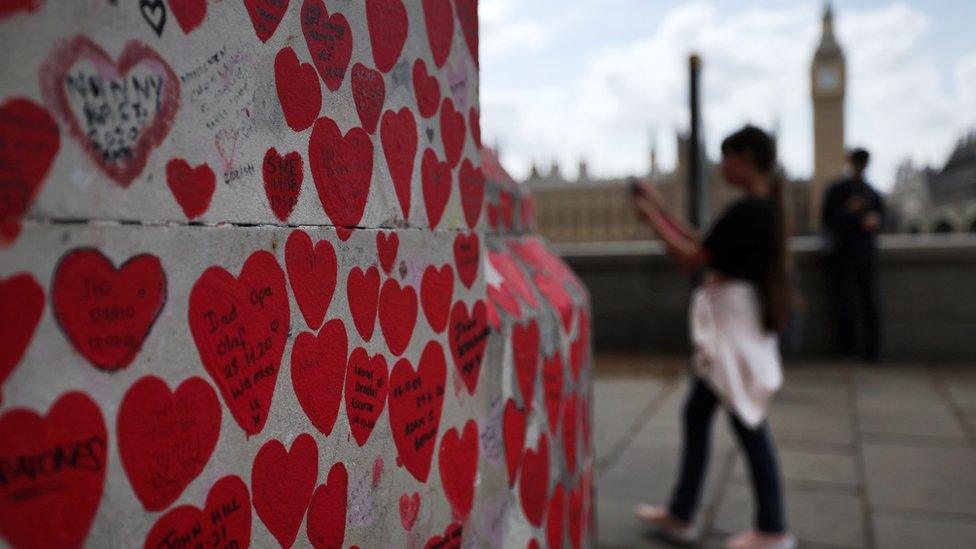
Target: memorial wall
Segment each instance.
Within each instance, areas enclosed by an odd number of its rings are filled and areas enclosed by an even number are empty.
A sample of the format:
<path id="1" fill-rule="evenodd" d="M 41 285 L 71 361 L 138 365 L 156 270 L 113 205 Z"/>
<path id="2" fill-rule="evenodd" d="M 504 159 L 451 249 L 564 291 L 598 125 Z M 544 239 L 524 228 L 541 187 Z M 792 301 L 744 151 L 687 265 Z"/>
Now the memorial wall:
<path id="1" fill-rule="evenodd" d="M 577 547 L 591 545 L 593 505 L 592 405 L 589 306 L 586 289 L 534 232 L 533 203 L 480 142 L 477 0 L 1 0 L 0 5 L 0 298 L 0 547 L 52 547 Z"/>

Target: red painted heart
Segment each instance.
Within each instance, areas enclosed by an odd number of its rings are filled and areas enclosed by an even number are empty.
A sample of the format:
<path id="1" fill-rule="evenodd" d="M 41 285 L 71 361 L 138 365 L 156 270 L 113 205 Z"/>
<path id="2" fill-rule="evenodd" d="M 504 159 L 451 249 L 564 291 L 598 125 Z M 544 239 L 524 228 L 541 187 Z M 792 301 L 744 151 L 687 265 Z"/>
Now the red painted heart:
<path id="1" fill-rule="evenodd" d="M 485 176 L 480 168 L 474 168 L 473 164 L 468 159 L 464 159 L 461 165 L 459 176 L 459 186 L 461 197 L 461 203 L 467 225 L 469 229 L 474 229 L 480 218 L 482 210 L 485 188 Z"/>
<path id="2" fill-rule="evenodd" d="M 519 496 L 526 519 L 535 526 L 541 526 L 548 496 L 549 472 L 550 463 L 548 437 L 544 434 L 540 434 L 537 450 L 527 448 L 523 454 L 519 484 Z"/>
<path id="3" fill-rule="evenodd" d="M 567 469 L 571 474 L 575 473 L 577 469 L 577 396 L 574 391 L 566 400 L 564 405 L 562 421 L 562 434 L 563 446 L 566 459 Z"/>
<path id="4" fill-rule="evenodd" d="M 31 274 L 21 273 L 0 281 L 0 388 L 24 355 L 33 337 L 44 310 L 44 290 Z M 0 393 L 0 402 L 2 402 L 2 393 Z"/>
<path id="5" fill-rule="evenodd" d="M 417 126 L 412 112 L 405 107 L 396 112 L 388 110 L 383 114 L 380 125 L 380 135 L 385 157 L 396 195 L 405 219 L 409 219 L 411 199 L 411 186 L 418 144 Z"/>
<path id="6" fill-rule="evenodd" d="M 470 513 L 474 502 L 475 482 L 478 469 L 479 438 L 477 425 L 474 420 L 470 420 L 464 425 L 463 434 L 459 435 L 456 427 L 446 431 L 441 441 L 438 457 L 438 467 L 445 495 L 451 506 L 453 519 L 464 522 Z"/>
<path id="7" fill-rule="evenodd" d="M 577 486 L 570 491 L 569 497 L 568 531 L 572 549 L 579 549 L 582 544 L 583 507 L 582 503 L 583 495 L 582 485 L 577 483 Z"/>
<path id="8" fill-rule="evenodd" d="M 214 145 L 221 159 L 223 168 L 226 172 L 230 172 L 234 170 L 235 159 L 238 149 L 238 142 L 242 132 L 238 129 L 231 129 L 226 127 L 217 130 L 213 140 Z"/>
<path id="9" fill-rule="evenodd" d="M 318 450 L 316 442 L 310 435 L 302 433 L 293 441 L 290 451 L 279 441 L 274 438 L 265 443 L 254 458 L 251 474 L 251 488 L 255 512 L 281 546 L 288 549 L 293 544 L 311 501 L 316 482 L 318 469 Z"/>
<path id="10" fill-rule="evenodd" d="M 343 80 L 351 58 L 353 46 L 352 32 L 346 18 L 340 13 L 336 12 L 330 16 L 322 0 L 304 0 L 300 14 L 302 30 L 315 67 L 328 88 L 332 91 L 338 90 Z"/>
<path id="11" fill-rule="evenodd" d="M 31 13 L 42 7 L 44 0 L 11 0 L 1 3 L 0 4 L 0 20 L 14 15 L 18 12 Z"/>
<path id="12" fill-rule="evenodd" d="M 366 443 L 386 405 L 389 385 L 387 362 L 382 354 L 377 354 L 370 358 L 365 348 L 358 347 L 350 354 L 346 369 L 345 388 L 345 396 L 346 410 L 352 434 L 358 445 L 362 446 Z"/>
<path id="13" fill-rule="evenodd" d="M 454 0 L 454 4 L 467 47 L 476 66 L 479 66 L 479 31 L 478 8 L 478 0 Z"/>
<path id="14" fill-rule="evenodd" d="M 450 0 L 423 0 L 424 17 L 428 40 L 435 64 L 438 68 L 443 67 L 450 53 L 454 32 L 454 18 Z"/>
<path id="15" fill-rule="evenodd" d="M 158 520 L 146 536 L 144 549 L 190 545 L 189 540 L 195 540 L 196 546 L 216 541 L 220 547 L 236 547 L 245 548 L 250 546 L 252 520 L 251 501 L 247 486 L 238 475 L 229 475 L 220 479 L 210 488 L 204 508 L 200 509 L 191 505 L 184 505 L 174 508 Z"/>
<path id="16" fill-rule="evenodd" d="M 344 227 L 356 227 L 361 220 L 367 203 L 373 171 L 373 145 L 368 134 L 361 128 L 352 128 L 343 136 L 337 124 L 329 118 L 319 118 L 314 124 L 309 143 L 309 164 L 322 206 L 334 225 Z"/>
<path id="17" fill-rule="evenodd" d="M 84 148 L 92 160 L 112 179 L 123 187 L 128 187 L 143 170 L 150 154 L 168 135 L 180 103 L 180 87 L 179 80 L 166 61 L 153 49 L 137 40 L 126 44 L 116 64 L 103 49 L 85 36 L 77 36 L 55 49 L 40 70 L 41 89 L 46 101 L 68 125 L 70 133 Z M 99 116 L 87 115 L 97 112 Z"/>
<path id="18" fill-rule="evenodd" d="M 452 189 L 452 177 L 450 164 L 440 161 L 433 149 L 427 148 L 424 152 L 421 165 L 422 187 L 423 195 L 428 218 L 428 222 L 431 229 L 436 228 L 440 221 L 446 208 Z"/>
<path id="19" fill-rule="evenodd" d="M 516 252 L 520 257 L 534 269 L 543 272 L 557 280 L 561 283 L 566 284 L 578 290 L 584 289 L 579 281 L 565 263 L 556 255 L 551 252 L 548 248 L 538 237 L 529 236 L 517 241 L 509 241 L 508 246 Z"/>
<path id="20" fill-rule="evenodd" d="M 578 381 L 580 376 L 581 370 L 588 360 L 590 344 L 589 337 L 589 320 L 585 309 L 580 308 L 577 317 L 577 335 L 570 347 L 570 362 L 571 370 L 574 380 Z"/>
<path id="21" fill-rule="evenodd" d="M 267 419 L 290 327 L 289 303 L 284 274 L 274 256 L 266 251 L 256 251 L 246 260 L 237 279 L 222 267 L 210 266 L 197 280 L 191 289 L 188 314 L 190 329 L 204 367 L 219 388 L 225 402 L 237 422 L 247 435 L 257 434 L 262 430 Z"/>
<path id="22" fill-rule="evenodd" d="M 274 34 L 286 12 L 289 4 L 289 0 L 244 0 L 245 9 L 246 8 L 257 36 L 265 44 Z"/>
<path id="23" fill-rule="evenodd" d="M 528 281 L 521 270 L 516 263 L 512 255 L 504 251 L 497 252 L 489 250 L 488 255 L 489 261 L 502 278 L 502 286 L 514 295 L 519 297 L 524 301 L 532 308 L 537 308 L 539 304 L 535 296 L 532 292 Z"/>
<path id="24" fill-rule="evenodd" d="M 406 469 L 421 483 L 426 483 L 428 477 L 439 428 L 443 405 L 446 376 L 446 363 L 442 348 L 436 341 L 430 341 L 423 350 L 416 372 L 407 359 L 401 359 L 395 364 L 390 378 L 389 409 L 390 426 L 400 459 Z"/>
<path id="25" fill-rule="evenodd" d="M 443 535 L 436 535 L 429 539 L 423 549 L 460 549 L 462 545 L 463 535 L 463 526 L 459 523 L 452 523 L 446 527 Z"/>
<path id="26" fill-rule="evenodd" d="M 510 231 L 513 230 L 514 202 L 513 194 L 505 191 L 499 192 L 501 219 L 503 228 Z"/>
<path id="27" fill-rule="evenodd" d="M 412 336 L 416 322 L 418 305 L 416 292 L 413 287 L 406 285 L 401 286 L 397 281 L 391 278 L 385 281 L 380 292 L 378 312 L 380 326 L 390 352 L 397 356 L 403 354 Z"/>
<path id="28" fill-rule="evenodd" d="M 369 341 L 374 331 L 377 313 L 377 308 L 379 296 L 380 278 L 379 271 L 375 266 L 371 266 L 364 271 L 359 267 L 352 268 L 347 277 L 347 298 L 349 310 L 358 331 L 364 341 Z"/>
<path id="29" fill-rule="evenodd" d="M 565 496 L 562 484 L 558 483 L 554 489 L 548 505 L 548 509 L 546 515 L 546 530 L 547 547 L 551 549 L 561 549 L 564 536 Z"/>
<path id="30" fill-rule="evenodd" d="M 545 402 L 545 406 L 548 422 L 549 432 L 555 435 L 563 402 L 564 370 L 562 356 L 558 351 L 550 357 L 543 359 L 543 389 Z"/>
<path id="31" fill-rule="evenodd" d="M 421 304 L 429 326 L 437 333 L 443 332 L 446 328 L 453 298 L 454 280 L 454 271 L 449 264 L 444 264 L 439 269 L 431 265 L 426 268 L 423 274 L 421 284 Z"/>
<path id="32" fill-rule="evenodd" d="M 348 475 L 344 463 L 338 462 L 333 465 L 328 473 L 326 482 L 316 488 L 312 496 L 308 511 L 307 528 L 307 536 L 314 549 L 325 549 L 342 548 L 343 544 L 347 519 L 348 483 Z"/>
<path id="33" fill-rule="evenodd" d="M 491 291 L 494 287 L 488 286 L 487 296 L 488 300 L 486 301 L 487 317 L 490 325 L 497 330 L 500 329 L 501 323 L 501 318 L 493 296 Z"/>
<path id="34" fill-rule="evenodd" d="M 166 168 L 167 183 L 177 202 L 188 219 L 194 219 L 206 212 L 210 205 L 212 197 L 216 187 L 216 177 L 211 168 L 205 163 L 192 168 L 184 159 L 174 158 L 167 163 Z"/>
<path id="35" fill-rule="evenodd" d="M 459 278 L 466 287 L 471 288 L 477 276 L 480 256 L 480 247 L 478 234 L 475 231 L 468 234 L 460 233 L 454 238 L 453 251 L 455 263 Z"/>
<path id="36" fill-rule="evenodd" d="M 408 34 L 408 19 L 406 10 L 401 0 L 366 0 L 366 14 L 370 37 L 370 42 L 375 65 L 383 73 L 389 72 L 397 62 Z"/>
<path id="37" fill-rule="evenodd" d="M 363 128 L 370 134 L 374 134 L 385 99 L 385 84 L 382 73 L 371 69 L 360 63 L 356 63 L 353 67 L 351 75 L 351 84 L 354 103 Z"/>
<path id="38" fill-rule="evenodd" d="M 314 245 L 309 235 L 301 229 L 296 229 L 289 235 L 285 248 L 285 263 L 287 268 L 289 281 L 296 300 L 306 322 L 310 328 L 316 329 L 320 326 L 329 306 L 336 287 L 338 263 L 335 249 L 329 241 L 321 240 Z"/>
<path id="39" fill-rule="evenodd" d="M 12 547 L 82 547 L 102 499 L 107 462 L 108 438 L 102 413 L 91 398 L 81 392 L 70 392 L 60 395 L 43 418 L 30 409 L 14 408 L 0 416 L 0 461 L 3 465 L 3 480 L 0 487 L 0 534 Z"/>
<path id="40" fill-rule="evenodd" d="M 374 489 L 378 487 L 381 480 L 384 466 L 384 461 L 382 456 L 377 456 L 373 463 L 372 469 L 371 486 Z"/>
<path id="41" fill-rule="evenodd" d="M 468 114 L 468 121 L 473 140 L 479 151 L 482 149 L 481 130 L 480 123 L 480 113 L 478 109 L 474 107 L 470 107 Z"/>
<path id="42" fill-rule="evenodd" d="M 285 47 L 279 51 L 275 58 L 275 83 L 278 96 L 286 122 L 291 129 L 297 132 L 306 130 L 315 120 L 321 110 L 322 98 L 322 93 L 314 67 L 308 63 L 301 63 L 292 47 Z"/>
<path id="43" fill-rule="evenodd" d="M 441 93 L 439 81 L 435 77 L 428 74 L 427 68 L 423 59 L 418 58 L 414 63 L 412 71 L 412 76 L 414 91 L 418 106 L 418 110 L 423 118 L 429 118 L 436 114 L 440 103 Z"/>
<path id="44" fill-rule="evenodd" d="M 519 468 L 525 443 L 526 423 L 526 412 L 519 408 L 514 400 L 510 398 L 506 402 L 503 414 L 503 436 L 507 470 L 510 487 L 514 485 Z"/>
<path id="45" fill-rule="evenodd" d="M 516 319 L 521 321 L 522 315 L 521 308 L 518 302 L 505 286 L 497 286 L 489 284 L 486 290 L 486 294 L 489 299 L 488 303 L 493 307 L 498 307 L 505 311 Z M 500 321 L 496 308 L 496 319 L 492 321 L 492 324 L 497 327 Z"/>
<path id="46" fill-rule="evenodd" d="M 462 113 L 455 109 L 454 104 L 451 98 L 446 98 L 441 102 L 440 117 L 440 124 L 441 136 L 447 161 L 452 168 L 456 166 L 460 160 L 462 153 L 466 137 L 465 119 Z"/>
<path id="47" fill-rule="evenodd" d="M 572 321 L 573 313 L 573 302 L 571 297 L 562 281 L 549 273 L 537 270 L 533 277 L 536 286 L 546 300 L 559 316 L 564 331 L 568 333 Z"/>
<path id="48" fill-rule="evenodd" d="M 382 268 L 385 273 L 390 274 L 395 263 L 397 255 L 399 243 L 399 238 L 397 233 L 392 231 L 388 232 L 378 231 L 376 237 L 376 244 L 378 256 Z"/>
<path id="49" fill-rule="evenodd" d="M 142 378 L 130 387 L 122 401 L 118 411 L 117 432 L 120 458 L 134 492 L 147 511 L 159 511 L 167 508 L 182 494 L 187 485 L 201 473 L 208 462 L 216 446 L 220 432 L 221 412 L 219 401 L 213 388 L 201 377 L 192 377 L 184 380 L 173 393 L 162 379 L 151 375 Z"/>
<path id="50" fill-rule="evenodd" d="M 348 341 L 346 329 L 341 319 L 334 319 L 326 323 L 316 336 L 309 332 L 301 332 L 296 339 L 291 352 L 291 375 L 293 388 L 299 403 L 314 427 L 327 436 L 331 434 L 337 418 L 341 401 L 348 353 Z"/>
<path id="51" fill-rule="evenodd" d="M 20 233 L 20 220 L 29 210 L 48 172 L 59 149 L 60 141 L 58 126 L 45 109 L 28 99 L 12 98 L 0 104 L 0 245 L 12 241 Z"/>
<path id="52" fill-rule="evenodd" d="M 489 202 L 487 206 L 487 210 L 489 225 L 492 231 L 498 231 L 500 227 L 499 225 L 500 219 L 500 209 L 497 204 Z"/>
<path id="53" fill-rule="evenodd" d="M 207 14 L 207 0 L 167 0 L 171 11 L 175 17 L 184 34 L 189 34 L 201 25 Z"/>
<path id="54" fill-rule="evenodd" d="M 405 493 L 400 496 L 399 503 L 399 507 L 401 523 L 406 531 L 410 531 L 415 523 L 419 514 L 421 503 L 419 492 L 415 492 L 410 495 Z"/>
<path id="55" fill-rule="evenodd" d="M 585 397 L 580 399 L 580 418 L 582 430 L 584 456 L 589 457 L 591 453 L 590 440 L 590 420 L 588 400 Z"/>
<path id="56" fill-rule="evenodd" d="M 454 305 L 451 310 L 449 326 L 449 339 L 451 352 L 455 367 L 470 394 L 474 394 L 476 389 L 490 331 L 487 325 L 487 314 L 485 304 L 483 300 L 476 301 L 469 316 L 466 304 L 459 300 Z"/>
<path id="57" fill-rule="evenodd" d="M 527 411 L 531 411 L 535 390 L 536 375 L 539 359 L 540 336 L 538 323 L 533 319 L 524 324 L 516 324 L 512 331 L 512 345 L 516 374 L 523 402 Z"/>
<path id="58" fill-rule="evenodd" d="M 262 166 L 264 189 L 273 213 L 281 222 L 287 222 L 290 215 L 298 201 L 303 183 L 304 171 L 302 158 L 296 150 L 281 156 L 273 146 L 266 152 Z"/>
<path id="59" fill-rule="evenodd" d="M 55 272 L 52 293 L 52 303 L 56 318 L 75 349 L 97 368 L 110 371 L 126 368 L 135 358 L 166 301 L 166 277 L 159 259 L 155 255 L 143 254 L 132 257 L 117 269 L 100 251 L 91 248 L 73 250 L 62 257 Z"/>

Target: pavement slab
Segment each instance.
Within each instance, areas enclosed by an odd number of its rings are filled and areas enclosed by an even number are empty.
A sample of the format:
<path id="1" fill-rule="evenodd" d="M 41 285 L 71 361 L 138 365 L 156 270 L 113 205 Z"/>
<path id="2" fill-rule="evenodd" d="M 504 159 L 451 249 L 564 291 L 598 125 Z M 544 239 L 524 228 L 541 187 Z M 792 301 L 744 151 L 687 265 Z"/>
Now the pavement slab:
<path id="1" fill-rule="evenodd" d="M 916 518 L 901 516 L 887 516 L 883 514 L 874 516 L 874 537 L 878 546 L 887 549 L 915 549 L 925 547 L 936 547 L 942 549 L 970 549 L 976 546 L 976 523 L 967 523 L 940 521 L 922 518 Z"/>
<path id="2" fill-rule="evenodd" d="M 971 514 L 976 522 L 976 451 L 971 448 L 951 448 L 864 444 L 864 454 L 867 491 L 870 503 L 877 505 L 954 513 Z"/>
<path id="3" fill-rule="evenodd" d="M 864 366 L 851 362 L 793 361 L 786 366 L 785 384 L 770 409 L 770 422 L 783 473 L 788 520 L 802 547 L 976 547 L 976 372 L 964 369 L 915 364 Z M 670 547 L 665 541 L 649 536 L 631 513 L 637 501 L 665 502 L 674 483 L 681 442 L 681 412 L 690 381 L 680 359 L 616 356 L 604 362 L 598 354 L 595 405 L 597 454 L 598 542 L 599 547 Z M 712 454 L 698 519 L 703 529 L 699 547 L 720 547 L 727 536 L 751 526 L 753 509 L 750 480 L 724 412 L 719 410 L 713 425 Z"/>
<path id="4" fill-rule="evenodd" d="M 864 543 L 863 521 L 861 503 L 856 495 L 825 493 L 786 488 L 785 493 L 787 521 L 794 535 L 801 541 L 844 547 L 862 547 Z M 754 527 L 752 517 L 754 510 L 751 487 L 745 483 L 733 481 L 724 495 L 715 517 L 712 529 L 719 534 L 732 535 Z"/>
<path id="5" fill-rule="evenodd" d="M 788 485 L 792 482 L 808 484 L 813 483 L 822 483 L 826 489 L 832 489 L 850 492 L 858 486 L 856 467 L 854 456 L 834 453 L 816 453 L 804 451 L 785 450 L 780 448 L 778 453 L 782 475 Z M 740 482 L 748 482 L 749 478 L 745 460 L 738 460 L 734 471 L 733 480 Z"/>

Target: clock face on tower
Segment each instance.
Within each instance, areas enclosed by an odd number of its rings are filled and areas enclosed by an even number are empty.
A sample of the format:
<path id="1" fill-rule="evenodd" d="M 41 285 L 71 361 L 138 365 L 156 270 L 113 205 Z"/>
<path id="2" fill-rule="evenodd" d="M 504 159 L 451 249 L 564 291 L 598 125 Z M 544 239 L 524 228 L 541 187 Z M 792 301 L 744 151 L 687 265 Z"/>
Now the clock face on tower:
<path id="1" fill-rule="evenodd" d="M 824 91 L 833 91 L 837 90 L 840 84 L 840 69 L 835 65 L 829 65 L 818 68 L 816 72 L 816 85 L 819 90 Z"/>

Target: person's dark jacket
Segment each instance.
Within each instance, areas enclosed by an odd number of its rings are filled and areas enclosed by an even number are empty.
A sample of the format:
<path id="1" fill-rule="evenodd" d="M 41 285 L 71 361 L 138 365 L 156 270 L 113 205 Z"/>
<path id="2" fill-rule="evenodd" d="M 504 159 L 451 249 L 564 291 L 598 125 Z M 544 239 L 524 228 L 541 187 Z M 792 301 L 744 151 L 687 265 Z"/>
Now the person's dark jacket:
<path id="1" fill-rule="evenodd" d="M 876 249 L 876 235 L 883 224 L 885 209 L 883 201 L 878 193 L 866 182 L 860 179 L 844 178 L 832 184 L 825 194 L 821 220 L 827 240 L 827 252 L 832 254 L 869 253 Z M 878 227 L 872 231 L 863 228 L 863 218 L 871 212 L 876 212 L 881 219 Z M 850 207 L 860 201 L 860 208 Z"/>

